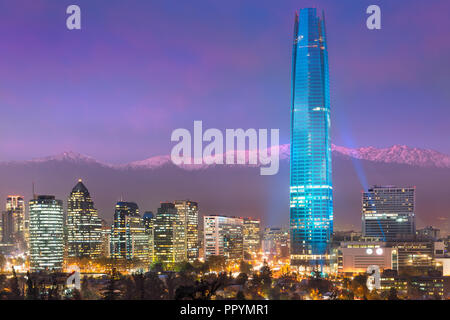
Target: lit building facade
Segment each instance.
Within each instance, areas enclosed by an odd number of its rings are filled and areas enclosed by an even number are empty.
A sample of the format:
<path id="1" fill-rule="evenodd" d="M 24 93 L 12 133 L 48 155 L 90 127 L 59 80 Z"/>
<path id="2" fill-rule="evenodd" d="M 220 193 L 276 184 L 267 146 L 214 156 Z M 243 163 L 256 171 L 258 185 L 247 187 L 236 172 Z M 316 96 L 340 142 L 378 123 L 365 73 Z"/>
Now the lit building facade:
<path id="1" fill-rule="evenodd" d="M 331 166 L 330 113 L 329 73 L 327 42 L 324 16 L 320 17 L 314 8 L 306 8 L 300 10 L 295 19 L 292 71 L 291 141 L 290 182 L 290 235 L 291 265 L 299 265 L 308 262 L 312 264 L 322 264 L 327 262 L 329 253 L 328 247 L 333 230 L 332 172 Z"/>
<path id="2" fill-rule="evenodd" d="M 381 271 L 388 269 L 397 270 L 398 266 L 398 256 L 396 248 L 389 247 L 383 242 L 342 242 L 338 249 L 337 262 L 338 273 L 366 273 L 368 266 L 375 265 L 379 267 Z"/>
<path id="3" fill-rule="evenodd" d="M 235 260 L 239 260 L 243 259 L 243 219 L 241 218 L 216 215 L 211 215 L 209 216 L 204 216 L 204 251 L 205 259 L 212 255 L 223 256 L 228 259 Z"/>
<path id="4" fill-rule="evenodd" d="M 5 243 L 13 244 L 14 242 L 14 234 L 13 229 L 14 221 L 13 216 L 11 211 L 4 211 L 1 216 L 2 224 L 2 242 Z"/>
<path id="5" fill-rule="evenodd" d="M 243 218 L 243 243 L 244 259 L 246 255 L 253 257 L 260 251 L 261 247 L 261 237 L 260 220 L 252 218 Z"/>
<path id="6" fill-rule="evenodd" d="M 435 243 L 432 241 L 402 241 L 400 242 L 393 242 L 391 246 L 398 251 L 398 269 L 401 270 L 406 268 L 410 268 L 427 269 L 434 268 L 435 262 L 434 258 L 435 256 Z"/>
<path id="7" fill-rule="evenodd" d="M 19 195 L 8 195 L 6 202 L 6 210 L 5 215 L 3 220 L 3 224 L 6 228 L 3 228 L 3 238 L 8 240 L 4 242 L 14 242 L 22 246 L 25 242 L 25 234 L 26 230 L 25 219 L 25 206 L 24 197 Z"/>
<path id="8" fill-rule="evenodd" d="M 179 200 L 174 202 L 175 207 L 177 210 L 179 217 L 183 224 L 185 239 L 185 260 L 191 262 L 199 258 L 198 237 L 198 203 L 193 201 L 185 200 Z"/>
<path id="9" fill-rule="evenodd" d="M 262 246 L 262 250 L 264 255 L 269 256 L 276 256 L 280 257 L 285 258 L 289 256 L 289 230 L 284 228 L 275 228 L 265 228 L 263 233 Z"/>
<path id="10" fill-rule="evenodd" d="M 440 300 L 444 298 L 445 289 L 444 288 L 444 277 L 440 276 L 413 276 L 407 277 L 399 276 L 397 271 L 393 270 L 385 270 L 381 275 L 380 279 L 381 285 L 381 291 L 387 292 L 393 288 L 396 289 L 397 293 L 401 295 L 407 295 L 410 300 L 417 300 L 421 299 L 426 300 L 431 299 L 436 300 Z"/>
<path id="11" fill-rule="evenodd" d="M 139 215 L 135 216 L 126 216 L 126 226 L 127 248 L 127 259 L 137 259 L 147 265 L 150 263 L 150 253 L 149 248 L 150 236 L 147 232 L 145 226 L 141 217 Z"/>
<path id="12" fill-rule="evenodd" d="M 427 239 L 435 241 L 440 239 L 440 230 L 431 226 L 427 226 L 426 228 L 420 229 L 416 231 L 416 235 L 420 238 Z"/>
<path id="13" fill-rule="evenodd" d="M 29 211 L 30 221 L 29 230 L 30 234 L 29 238 L 30 250 L 30 265 L 31 271 L 57 270 L 61 270 L 63 265 L 64 243 L 63 227 L 64 221 L 63 204 L 61 200 L 56 200 L 54 196 L 40 195 L 29 201 Z"/>
<path id="14" fill-rule="evenodd" d="M 158 208 L 154 223 L 154 251 L 155 261 L 167 264 L 171 264 L 185 261 L 186 256 L 185 249 L 184 221 L 180 217 L 174 203 L 166 202 L 168 203 L 161 203 L 161 207 Z"/>
<path id="15" fill-rule="evenodd" d="M 388 241 L 400 238 L 414 237 L 416 231 L 415 224 L 414 204 L 415 198 L 415 188 L 400 188 L 393 186 L 375 186 L 362 194 L 362 229 L 363 237 L 370 238 L 376 238 L 384 241 Z"/>
<path id="16" fill-rule="evenodd" d="M 151 263 L 155 261 L 154 239 L 154 235 L 155 217 L 153 213 L 154 212 L 148 211 L 144 213 L 143 217 L 143 221 L 146 233 L 148 234 L 149 242 L 148 246 L 149 256 L 149 262 Z"/>
<path id="17" fill-rule="evenodd" d="M 144 222 L 139 214 L 139 209 L 137 204 L 133 202 L 125 202 L 121 201 L 116 204 L 114 216 L 114 221 L 110 233 L 110 256 L 114 259 L 127 259 L 125 260 L 137 259 L 145 263 L 149 263 L 149 236 L 145 229 Z"/>
<path id="18" fill-rule="evenodd" d="M 101 256 L 105 257 L 109 257 L 111 256 L 110 249 L 111 229 L 111 225 L 106 222 L 108 221 L 101 219 L 102 227 L 101 229 L 102 233 L 102 241 L 101 252 Z"/>
<path id="19" fill-rule="evenodd" d="M 85 257 L 90 258 L 97 258 L 101 255 L 102 247 L 102 224 L 88 190 L 80 179 L 71 192 L 68 199 L 67 222 L 66 221 L 67 231 L 68 257 L 71 258 L 81 258 Z"/>

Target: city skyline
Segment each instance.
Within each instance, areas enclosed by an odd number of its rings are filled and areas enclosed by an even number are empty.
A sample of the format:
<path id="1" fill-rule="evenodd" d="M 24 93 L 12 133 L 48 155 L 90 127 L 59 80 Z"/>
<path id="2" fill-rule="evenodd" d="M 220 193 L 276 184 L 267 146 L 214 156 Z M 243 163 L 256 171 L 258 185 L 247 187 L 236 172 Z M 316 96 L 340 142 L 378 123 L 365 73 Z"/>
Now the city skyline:
<path id="1" fill-rule="evenodd" d="M 250 315 L 275 315 L 267 300 L 292 300 L 297 310 L 301 300 L 360 300 L 364 306 L 366 300 L 450 300 L 450 227 L 448 187 L 450 172 L 450 142 L 445 140 L 449 115 L 447 88 L 450 47 L 445 29 L 450 23 L 445 14 L 450 10 L 449 1 L 436 0 L 433 6 L 412 0 L 407 5 L 385 0 L 375 6 L 370 1 L 290 0 L 274 5 L 273 0 L 215 2 L 195 0 L 187 4 L 177 0 L 123 1 L 63 1 L 35 0 L 24 9 L 16 5 L 1 3 L 0 36 L 6 45 L 0 54 L 0 68 L 7 76 L 0 80 L 0 102 L 5 120 L 0 128 L 0 300 L 181 300 L 176 308 L 161 306 L 168 317 L 173 312 L 183 315 L 228 315 L 227 309 Z M 223 309 L 201 305 L 207 300 L 226 301 Z"/>

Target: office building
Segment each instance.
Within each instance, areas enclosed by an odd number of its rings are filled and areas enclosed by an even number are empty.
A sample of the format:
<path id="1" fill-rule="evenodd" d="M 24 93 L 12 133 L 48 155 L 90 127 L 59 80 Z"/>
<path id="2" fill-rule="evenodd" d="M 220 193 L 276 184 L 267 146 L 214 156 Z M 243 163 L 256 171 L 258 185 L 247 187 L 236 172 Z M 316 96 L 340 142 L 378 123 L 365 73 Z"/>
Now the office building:
<path id="1" fill-rule="evenodd" d="M 222 256 L 232 260 L 243 260 L 243 219 L 241 218 L 216 215 L 211 215 L 209 216 L 204 216 L 204 251 L 205 259 L 212 255 Z"/>
<path id="2" fill-rule="evenodd" d="M 158 208 L 154 223 L 154 251 L 155 261 L 166 264 L 172 264 L 185 261 L 186 256 L 185 247 L 184 220 L 179 215 L 174 203 L 166 202 L 168 203 L 161 203 L 160 209 Z"/>
<path id="3" fill-rule="evenodd" d="M 110 256 L 115 259 L 123 259 L 128 260 L 137 259 L 145 264 L 149 264 L 149 236 L 145 229 L 144 221 L 139 214 L 139 209 L 136 203 L 132 202 L 125 202 L 121 201 L 116 204 L 114 216 L 114 221 L 110 233 Z"/>
<path id="4" fill-rule="evenodd" d="M 306 8 L 300 10 L 295 19 L 293 46 L 292 79 L 290 180 L 290 235 L 291 265 L 303 265 L 305 262 L 315 266 L 325 264 L 329 258 L 329 247 L 330 238 L 333 232 L 333 209 L 331 155 L 330 126 L 331 122 L 330 109 L 329 74 L 327 40 L 324 15 L 319 16 L 315 8 Z"/>
<path id="5" fill-rule="evenodd" d="M 148 211 L 144 213 L 143 217 L 143 221 L 145 230 L 148 235 L 149 245 L 148 243 L 149 258 L 149 262 L 151 263 L 155 261 L 154 239 L 154 233 L 155 217 L 153 213 L 154 212 Z"/>
<path id="6" fill-rule="evenodd" d="M 67 227 L 68 258 L 81 258 L 85 257 L 90 258 L 97 258 L 101 255 L 102 237 L 102 224 L 88 190 L 80 179 L 71 192 L 68 198 L 67 219 L 66 225 Z"/>
<path id="7" fill-rule="evenodd" d="M 54 196 L 44 195 L 40 195 L 29 201 L 29 213 L 30 223 L 29 227 L 30 261 L 30 265 L 31 271 L 57 270 L 61 270 L 63 265 L 64 242 L 63 233 L 64 216 L 63 209 L 63 204 L 61 200 L 56 200 Z"/>
<path id="8" fill-rule="evenodd" d="M 416 233 L 419 239 L 426 239 L 435 241 L 440 239 L 440 230 L 431 226 L 427 226 L 427 227 L 417 230 Z"/>
<path id="9" fill-rule="evenodd" d="M 281 258 L 285 258 L 289 256 L 289 230 L 285 228 L 277 228 L 271 227 L 273 228 L 265 228 L 263 233 L 262 246 L 262 250 L 264 255 L 269 256 L 276 256 Z"/>
<path id="10" fill-rule="evenodd" d="M 413 238 L 416 232 L 415 225 L 414 203 L 415 197 L 415 188 L 401 188 L 393 186 L 375 186 L 362 194 L 362 229 L 363 237 L 370 238 L 375 238 L 384 241 L 388 241 L 398 239 Z"/>
<path id="11" fill-rule="evenodd" d="M 14 231 L 13 233 L 14 227 L 13 228 L 14 223 L 14 219 L 11 211 L 4 211 L 1 216 L 2 220 L 2 242 L 5 243 L 13 244 L 14 242 Z"/>
<path id="12" fill-rule="evenodd" d="M 198 204 L 195 202 L 187 200 L 179 200 L 174 202 L 175 207 L 177 210 L 179 217 L 183 224 L 185 239 L 184 238 L 185 246 L 185 260 L 191 262 L 199 258 L 198 237 Z"/>
<path id="13" fill-rule="evenodd" d="M 337 271 L 340 273 L 363 273 L 367 272 L 367 268 L 372 265 L 375 265 L 379 267 L 381 271 L 388 269 L 392 269 L 397 270 L 398 264 L 398 256 L 396 248 L 389 247 L 383 242 L 362 242 L 342 242 L 338 248 L 337 261 Z"/>
<path id="14" fill-rule="evenodd" d="M 243 242 L 244 258 L 248 259 L 255 258 L 260 251 L 261 247 L 260 220 L 252 218 L 243 218 Z"/>
<path id="15" fill-rule="evenodd" d="M 25 205 L 23 196 L 17 195 L 8 195 L 6 202 L 6 210 L 3 219 L 3 234 L 4 242 L 14 243 L 18 244 L 20 248 L 25 248 Z"/>
<path id="16" fill-rule="evenodd" d="M 391 246 L 397 250 L 398 254 L 398 270 L 401 271 L 405 269 L 413 268 L 426 270 L 434 268 L 435 264 L 434 255 L 435 257 L 435 243 L 432 241 L 396 241 L 391 243 Z"/>

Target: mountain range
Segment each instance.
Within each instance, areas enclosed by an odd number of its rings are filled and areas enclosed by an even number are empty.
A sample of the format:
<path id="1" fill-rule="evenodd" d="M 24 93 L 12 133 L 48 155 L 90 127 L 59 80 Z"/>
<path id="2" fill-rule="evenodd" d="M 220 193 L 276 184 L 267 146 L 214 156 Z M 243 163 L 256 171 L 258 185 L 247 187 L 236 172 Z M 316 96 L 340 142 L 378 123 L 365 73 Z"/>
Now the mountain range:
<path id="1" fill-rule="evenodd" d="M 59 198 L 65 200 L 78 178 L 82 178 L 90 191 L 102 218 L 111 221 L 115 202 L 121 199 L 137 202 L 142 211 L 155 211 L 161 201 L 168 201 L 188 198 L 199 202 L 201 214 L 221 214 L 260 217 L 265 225 L 287 225 L 289 218 L 289 145 L 280 145 L 280 172 L 274 176 L 260 176 L 259 171 L 255 166 L 237 165 L 215 165 L 177 166 L 172 163 L 169 155 L 155 156 L 144 160 L 118 165 L 100 162 L 91 157 L 74 152 L 64 152 L 58 155 L 24 161 L 8 161 L 0 162 L 0 199 L 5 199 L 7 194 L 22 194 L 28 199 L 32 197 L 31 186 L 35 182 L 37 194 L 54 194 Z M 416 186 L 416 213 L 418 226 L 431 224 L 440 227 L 444 232 L 449 232 L 450 189 L 448 185 L 450 178 L 450 156 L 431 150 L 398 145 L 386 148 L 365 147 L 356 149 L 332 145 L 335 224 L 338 228 L 360 230 L 361 192 L 370 185 L 385 185 Z M 2 208 L 4 203 L 0 201 Z"/>
<path id="2" fill-rule="evenodd" d="M 339 146 L 332 144 L 332 152 L 337 155 L 357 159 L 383 163 L 407 164 L 412 166 L 425 167 L 450 168 L 450 156 L 433 150 L 428 149 L 412 148 L 405 145 L 396 145 L 386 148 L 365 147 L 359 148 L 350 148 Z M 74 163 L 98 164 L 107 167 L 118 169 L 140 168 L 153 169 L 169 164 L 171 160 L 169 155 L 155 156 L 143 160 L 117 165 L 103 163 L 96 160 L 92 157 L 71 151 L 67 151 L 57 155 L 40 158 L 36 158 L 28 161 L 18 161 L 0 162 L 0 164 L 12 164 L 19 163 L 24 164 L 50 162 L 51 161 L 66 161 Z M 280 160 L 289 160 L 290 149 L 288 144 L 279 146 L 280 156 Z M 184 169 L 188 169 L 192 166 L 185 166 Z M 202 168 L 207 167 L 204 164 Z"/>

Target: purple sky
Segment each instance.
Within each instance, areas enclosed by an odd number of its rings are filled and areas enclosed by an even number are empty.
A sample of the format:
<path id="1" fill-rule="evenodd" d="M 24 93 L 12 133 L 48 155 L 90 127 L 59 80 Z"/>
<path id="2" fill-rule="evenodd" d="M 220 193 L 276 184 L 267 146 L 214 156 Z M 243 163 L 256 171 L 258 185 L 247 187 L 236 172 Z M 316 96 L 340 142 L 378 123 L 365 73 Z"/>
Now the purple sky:
<path id="1" fill-rule="evenodd" d="M 350 147 L 371 145 L 379 147 L 401 144 L 434 149 L 450 155 L 450 107 L 450 18 L 450 0 L 410 1 L 302 1 L 246 0 L 220 1 L 138 0 L 116 1 L 15 0 L 0 2 L 0 107 L 1 111 L 0 142 L 0 160 L 22 160 L 71 150 L 90 155 L 104 162 L 121 163 L 169 153 L 173 144 L 169 141 L 172 130 L 182 127 L 192 129 L 194 120 L 203 120 L 204 128 L 280 128 L 281 143 L 289 143 L 291 55 L 294 11 L 302 7 L 313 6 L 325 9 L 328 33 L 332 96 L 333 143 Z M 65 28 L 66 6 L 75 3 L 82 8 L 82 31 L 70 31 Z M 365 25 L 367 5 L 378 3 L 382 10 L 382 31 L 369 31 Z"/>

